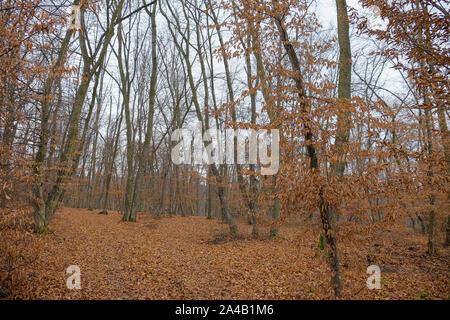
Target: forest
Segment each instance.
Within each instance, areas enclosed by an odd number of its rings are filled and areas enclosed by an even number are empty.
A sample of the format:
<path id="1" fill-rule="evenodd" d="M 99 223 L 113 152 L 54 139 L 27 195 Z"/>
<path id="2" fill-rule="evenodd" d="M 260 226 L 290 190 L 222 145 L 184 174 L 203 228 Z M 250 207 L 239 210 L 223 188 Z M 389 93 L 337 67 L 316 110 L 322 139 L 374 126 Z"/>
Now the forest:
<path id="1" fill-rule="evenodd" d="M 449 132 L 450 0 L 0 0 L 0 238 L 0 299 L 257 299 L 298 300 L 303 299 L 450 300 L 450 137 Z"/>

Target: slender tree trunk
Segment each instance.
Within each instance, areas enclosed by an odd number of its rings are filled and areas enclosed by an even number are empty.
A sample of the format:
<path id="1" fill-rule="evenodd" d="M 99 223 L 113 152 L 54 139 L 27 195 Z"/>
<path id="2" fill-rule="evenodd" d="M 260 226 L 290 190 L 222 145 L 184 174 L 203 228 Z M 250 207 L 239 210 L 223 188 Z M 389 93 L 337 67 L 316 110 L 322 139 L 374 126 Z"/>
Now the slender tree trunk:
<path id="1" fill-rule="evenodd" d="M 218 37 L 220 45 L 222 49 L 222 58 L 224 65 L 227 86 L 229 98 L 229 102 L 231 106 L 231 111 L 232 125 L 235 131 L 238 129 L 236 112 L 235 107 L 235 101 L 234 92 L 232 84 L 231 75 L 228 58 L 225 52 L 225 44 L 222 35 L 220 25 L 214 10 L 211 11 L 213 20 Z M 254 210 L 254 206 L 252 202 L 251 197 L 248 193 L 245 186 L 245 182 L 242 173 L 242 166 L 238 162 L 238 144 L 237 142 L 238 138 L 236 135 L 233 137 L 234 163 L 235 163 L 238 186 L 242 197 L 252 217 L 255 215 Z M 258 225 L 254 225 L 253 234 L 258 236 L 257 226 Z M 256 222 L 256 219 L 251 220 Z M 212 7 L 211 1 L 209 3 Z"/>
<path id="2" fill-rule="evenodd" d="M 428 234 L 428 254 L 432 255 L 436 254 L 435 235 L 435 225 L 436 223 L 434 206 L 435 202 L 435 196 L 432 190 L 429 196 L 429 202 L 431 209 L 429 213 Z M 427 140 L 426 149 L 430 159 L 433 153 L 432 132 L 432 121 L 429 108 L 430 106 L 430 102 L 425 92 L 424 102 L 425 106 L 425 117 Z M 429 168 L 427 174 L 431 180 L 433 175 L 432 165 L 430 163 L 428 164 Z M 431 182 L 430 180 L 430 187 L 431 189 Z"/>
<path id="3" fill-rule="evenodd" d="M 446 246 L 450 246 L 450 215 L 449 215 L 447 220 L 446 237 Z"/>
<path id="4" fill-rule="evenodd" d="M 448 131 L 447 122 L 445 112 L 445 99 L 440 97 L 436 97 L 438 105 L 438 119 L 441 137 L 441 142 L 443 146 L 444 150 L 444 159 L 446 163 L 446 167 L 445 169 L 444 175 L 450 176 L 450 135 Z M 448 247 L 450 244 L 450 215 L 448 215 L 447 224 L 447 228 L 446 241 L 445 243 Z M 450 192 L 447 196 L 448 201 L 450 201 Z"/>
<path id="5" fill-rule="evenodd" d="M 94 140 L 92 148 L 91 167 L 89 180 L 88 197 L 88 209 L 92 211 L 92 203 L 96 189 L 96 169 L 97 163 L 96 159 L 97 155 L 97 145 L 99 133 L 99 125 L 100 115 L 102 103 L 101 99 L 102 99 L 101 95 L 103 88 L 103 72 L 101 76 L 97 76 L 96 81 L 96 85 L 93 86 L 95 91 L 97 87 L 98 81 L 100 81 L 100 95 L 96 93 L 97 99 L 97 108 L 94 123 Z"/>
<path id="6" fill-rule="evenodd" d="M 132 214 L 135 174 L 134 169 L 135 138 L 136 130 L 132 121 L 132 110 L 130 110 L 130 93 L 131 89 L 129 61 L 126 55 L 130 48 L 130 42 L 125 42 L 123 35 L 122 25 L 120 22 L 118 29 L 118 52 L 117 57 L 121 82 L 121 90 L 125 113 L 126 133 L 126 152 L 127 174 L 126 185 L 125 189 L 124 210 L 122 221 L 133 221 Z M 123 45 L 127 45 L 126 49 Z"/>
<path id="7" fill-rule="evenodd" d="M 207 191 L 206 210 L 207 208 L 206 213 L 207 219 L 212 219 L 212 186 L 210 182 L 210 179 L 212 175 L 211 173 L 211 169 L 209 167 L 208 170 L 208 176 Z"/>
<path id="8" fill-rule="evenodd" d="M 319 193 L 320 202 L 319 203 L 319 209 L 322 226 L 328 246 L 327 247 L 327 258 L 332 272 L 331 281 L 334 291 L 336 297 L 340 297 L 342 289 L 341 282 L 341 275 L 338 255 L 334 231 L 331 223 L 330 212 L 330 206 L 325 198 L 321 189 Z M 302 71 L 300 67 L 300 62 L 293 46 L 290 41 L 287 33 L 283 25 L 284 21 L 280 18 L 274 17 L 282 42 L 289 59 L 291 66 L 296 72 L 294 80 L 301 99 L 301 111 L 307 117 L 309 105 L 306 103 L 307 99 L 305 89 L 303 85 Z M 307 143 L 307 154 L 310 160 L 310 168 L 313 174 L 319 174 L 319 167 L 316 150 L 313 141 L 313 137 L 311 129 L 307 123 L 304 123 L 304 138 Z"/>
<path id="9" fill-rule="evenodd" d="M 132 221 L 136 221 L 137 210 L 139 206 L 140 201 L 139 199 L 143 175 L 148 161 L 148 155 L 150 152 L 150 144 L 153 133 L 153 120 L 155 108 L 156 87 L 157 81 L 157 64 L 156 47 L 157 41 L 156 18 L 156 10 L 157 4 L 156 1 L 153 5 L 153 9 L 150 15 L 151 17 L 151 31 L 152 40 L 151 44 L 152 60 L 152 66 L 149 97 L 149 105 L 147 125 L 144 142 L 141 154 L 139 158 L 138 169 L 135 179 L 132 199 L 130 215 L 129 219 Z"/>
<path id="10" fill-rule="evenodd" d="M 103 214 L 107 214 L 108 202 L 109 196 L 109 192 L 112 176 L 114 165 L 115 160 L 118 148 L 120 134 L 120 130 L 122 122 L 124 109 L 122 104 L 120 115 L 116 127 L 115 134 L 113 134 L 114 139 L 111 157 L 108 166 L 105 163 L 106 178 L 104 190 L 103 210 L 99 213 Z"/>
<path id="11" fill-rule="evenodd" d="M 427 175 L 429 178 L 428 185 L 430 189 L 430 193 L 428 199 L 431 208 L 428 217 L 428 254 L 432 255 L 436 254 L 435 237 L 435 211 L 434 207 L 435 203 L 435 195 L 432 189 L 432 180 L 434 175 L 432 162 L 433 150 L 433 136 L 432 132 L 434 129 L 433 119 L 431 113 L 433 108 L 430 96 L 431 97 L 433 93 L 428 87 L 423 87 L 419 89 L 423 99 L 425 118 L 425 133 L 426 137 L 425 142 L 425 151 L 427 155 L 426 159 L 428 168 Z M 420 67 L 423 73 L 434 70 L 432 65 L 427 65 L 427 60 L 423 59 L 420 62 Z M 422 31 L 419 31 L 418 38 L 419 42 L 425 47 L 429 47 L 429 43 L 424 37 Z M 422 3 L 418 0 L 415 0 L 416 9 L 420 10 L 420 6 L 424 12 L 428 11 L 426 3 Z"/>
<path id="12" fill-rule="evenodd" d="M 252 39 L 252 51 L 256 61 L 257 72 L 260 83 L 262 90 L 263 96 L 266 106 L 268 106 L 267 111 L 271 125 L 277 120 L 277 115 L 274 111 L 272 106 L 273 100 L 268 89 L 272 85 L 267 81 L 266 74 L 263 59 L 261 53 L 261 49 L 259 35 L 258 30 L 253 22 L 249 22 L 249 28 Z M 281 204 L 280 200 L 277 196 L 278 189 L 277 184 L 277 180 L 278 174 L 274 174 L 272 178 L 273 178 L 273 184 L 272 184 L 275 196 L 274 197 L 274 202 L 270 210 L 273 222 L 270 228 L 269 235 L 272 238 L 279 238 L 279 229 L 276 223 L 279 219 L 281 210 Z"/>
<path id="13" fill-rule="evenodd" d="M 338 97 L 339 105 L 337 106 L 338 110 L 337 131 L 335 141 L 335 146 L 338 157 L 337 163 L 333 164 L 333 174 L 342 177 L 344 174 L 346 163 L 343 159 L 345 154 L 344 146 L 348 141 L 350 133 L 350 113 L 348 109 L 351 97 L 351 70 L 352 62 L 349 32 L 349 23 L 346 0 L 336 0 L 337 13 L 338 35 L 340 52 L 339 59 L 339 72 Z"/>

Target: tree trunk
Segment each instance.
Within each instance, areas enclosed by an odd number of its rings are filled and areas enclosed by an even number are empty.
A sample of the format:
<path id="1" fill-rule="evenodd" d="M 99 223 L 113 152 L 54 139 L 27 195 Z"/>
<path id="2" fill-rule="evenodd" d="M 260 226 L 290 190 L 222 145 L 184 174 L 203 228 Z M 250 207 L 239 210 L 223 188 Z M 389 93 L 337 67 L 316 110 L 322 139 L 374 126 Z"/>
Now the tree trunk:
<path id="1" fill-rule="evenodd" d="M 252 51 L 256 61 L 257 72 L 260 83 L 262 90 L 264 100 L 266 105 L 270 107 L 272 102 L 273 104 L 272 98 L 268 89 L 271 85 L 267 80 L 266 75 L 263 59 L 261 53 L 261 49 L 258 31 L 255 26 L 253 22 L 249 22 L 249 29 L 251 34 L 252 40 Z M 273 177 L 274 200 L 273 204 L 271 208 L 272 221 L 273 223 L 270 228 L 269 235 L 272 238 L 279 238 L 279 230 L 275 223 L 276 223 L 280 216 L 281 206 L 280 200 L 277 196 L 277 191 L 276 182 L 278 174 L 274 174 Z M 271 123 L 275 123 L 277 116 L 272 107 L 266 109 Z M 256 221 L 256 216 L 254 220 Z"/>
<path id="2" fill-rule="evenodd" d="M 157 66 L 156 45 L 157 41 L 156 20 L 156 8 L 157 4 L 156 1 L 153 5 L 153 9 L 151 15 L 151 31 L 152 40 L 151 44 L 152 60 L 152 66 L 149 97 L 149 110 L 148 114 L 147 125 L 143 147 L 139 158 L 138 169 L 135 179 L 129 220 L 136 221 L 137 210 L 140 202 L 140 193 L 142 182 L 141 182 L 148 160 L 148 155 L 150 151 L 150 144 L 153 133 L 153 120 L 155 108 L 156 89 L 157 79 Z"/>
<path id="3" fill-rule="evenodd" d="M 104 197 L 103 206 L 101 214 L 107 214 L 108 202 L 109 196 L 109 192 L 114 164 L 117 152 L 119 142 L 121 123 L 122 125 L 123 113 L 124 109 L 123 105 L 122 105 L 118 123 L 116 123 L 116 130 L 113 131 L 113 136 L 115 139 L 113 144 L 113 148 L 110 161 L 108 167 L 105 163 L 106 177 L 104 192 Z"/>
<path id="4" fill-rule="evenodd" d="M 335 240 L 335 236 L 330 217 L 330 207 L 328 203 L 324 198 L 323 192 L 321 189 L 319 193 L 320 200 L 319 205 L 319 209 L 322 226 L 328 244 L 328 261 L 332 272 L 331 281 L 334 291 L 336 297 L 340 297 L 342 288 L 341 285 L 341 278 L 337 248 Z M 284 22 L 282 18 L 274 17 L 282 42 L 289 59 L 291 66 L 296 72 L 294 80 L 301 99 L 301 112 L 307 114 L 308 112 L 308 107 L 306 93 L 303 84 L 302 71 L 300 67 L 300 62 L 293 46 L 290 41 L 287 33 L 283 25 Z M 307 143 L 306 146 L 308 156 L 310 160 L 310 168 L 313 174 L 319 174 L 319 166 L 316 151 L 313 142 L 313 137 L 311 129 L 307 123 L 304 123 L 304 138 Z"/>
<path id="5" fill-rule="evenodd" d="M 335 146 L 338 156 L 338 162 L 333 164 L 333 174 L 342 177 L 345 171 L 346 161 L 342 160 L 344 157 L 344 145 L 348 142 L 350 131 L 349 122 L 350 124 L 350 113 L 346 107 L 350 104 L 351 94 L 351 70 L 352 62 L 349 32 L 349 23 L 346 0 L 336 0 L 337 13 L 338 35 L 340 52 L 339 59 L 339 72 L 338 95 L 339 106 L 337 106 L 338 110 L 337 131 L 335 141 Z"/>
<path id="6" fill-rule="evenodd" d="M 450 246 L 450 215 L 448 215 L 447 223 L 446 234 L 446 246 Z"/>

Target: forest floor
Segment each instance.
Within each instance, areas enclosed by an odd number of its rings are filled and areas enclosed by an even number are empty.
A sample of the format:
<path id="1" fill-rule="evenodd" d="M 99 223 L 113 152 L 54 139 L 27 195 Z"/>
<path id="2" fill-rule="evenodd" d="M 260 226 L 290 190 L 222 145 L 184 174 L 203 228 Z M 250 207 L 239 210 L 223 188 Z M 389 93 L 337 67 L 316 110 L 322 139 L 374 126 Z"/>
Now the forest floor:
<path id="1" fill-rule="evenodd" d="M 27 233 L 25 239 L 13 238 L 21 234 L 20 228 L 11 224 L 9 229 L 0 229 L 0 235 L 8 253 L 2 259 L 11 265 L 6 279 L 4 267 L 0 284 L 9 292 L 8 299 L 31 299 L 332 299 L 329 270 L 317 243 L 319 232 L 318 227 L 289 223 L 280 228 L 281 239 L 253 239 L 248 236 L 251 232 L 251 227 L 243 221 L 237 221 L 241 236 L 233 238 L 227 236 L 227 226 L 216 219 L 209 220 L 204 217 L 171 217 L 155 218 L 149 215 L 139 213 L 137 223 L 121 222 L 121 213 L 111 212 L 107 215 L 98 214 L 99 210 L 91 211 L 82 209 L 62 208 L 56 213 L 51 225 L 52 234 L 40 235 L 32 233 L 28 224 L 24 225 Z M 354 235 L 350 241 L 338 243 L 340 255 L 343 280 L 343 299 L 450 299 L 450 269 L 449 248 L 438 246 L 438 256 L 431 257 L 426 254 L 426 236 L 405 229 L 389 231 L 384 235 L 366 243 L 363 235 Z M 381 290 L 369 290 L 366 285 L 368 265 L 377 264 L 381 267 Z M 70 290 L 65 286 L 68 275 L 65 270 L 71 265 L 79 265 L 81 273 L 81 290 Z M 268 226 L 262 226 L 261 233 L 268 234 Z"/>

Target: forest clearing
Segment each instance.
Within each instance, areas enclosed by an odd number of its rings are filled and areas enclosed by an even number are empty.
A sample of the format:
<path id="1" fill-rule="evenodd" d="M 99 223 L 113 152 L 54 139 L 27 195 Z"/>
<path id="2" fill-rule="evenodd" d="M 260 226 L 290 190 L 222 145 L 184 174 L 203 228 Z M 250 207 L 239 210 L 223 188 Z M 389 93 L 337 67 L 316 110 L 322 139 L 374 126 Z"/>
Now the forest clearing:
<path id="1" fill-rule="evenodd" d="M 276 240 L 267 238 L 255 239 L 250 237 L 251 227 L 244 221 L 238 220 L 239 229 L 243 232 L 238 236 L 230 237 L 225 225 L 219 221 L 197 216 L 182 217 L 178 216 L 156 218 L 149 214 L 138 213 L 138 222 L 124 225 L 118 212 L 102 215 L 86 209 L 63 208 L 55 214 L 52 233 L 43 238 L 29 231 L 28 238 L 16 243 L 15 250 L 24 255 L 19 262 L 24 264 L 14 280 L 10 298 L 17 299 L 235 299 L 257 300 L 264 299 L 333 299 L 333 292 L 329 285 L 329 273 L 317 243 L 317 226 L 291 222 L 282 228 L 282 237 Z M 425 253 L 426 238 L 404 228 L 399 230 L 384 230 L 381 237 L 354 236 L 342 249 L 343 299 L 448 299 L 450 290 L 449 274 L 449 247 L 439 246 L 440 256 L 431 258 Z M 382 275 L 382 289 L 370 291 L 365 284 L 369 275 L 365 272 L 369 264 L 380 264 Z M 81 290 L 69 290 L 66 286 L 68 265 L 79 265 L 81 270 Z"/>

